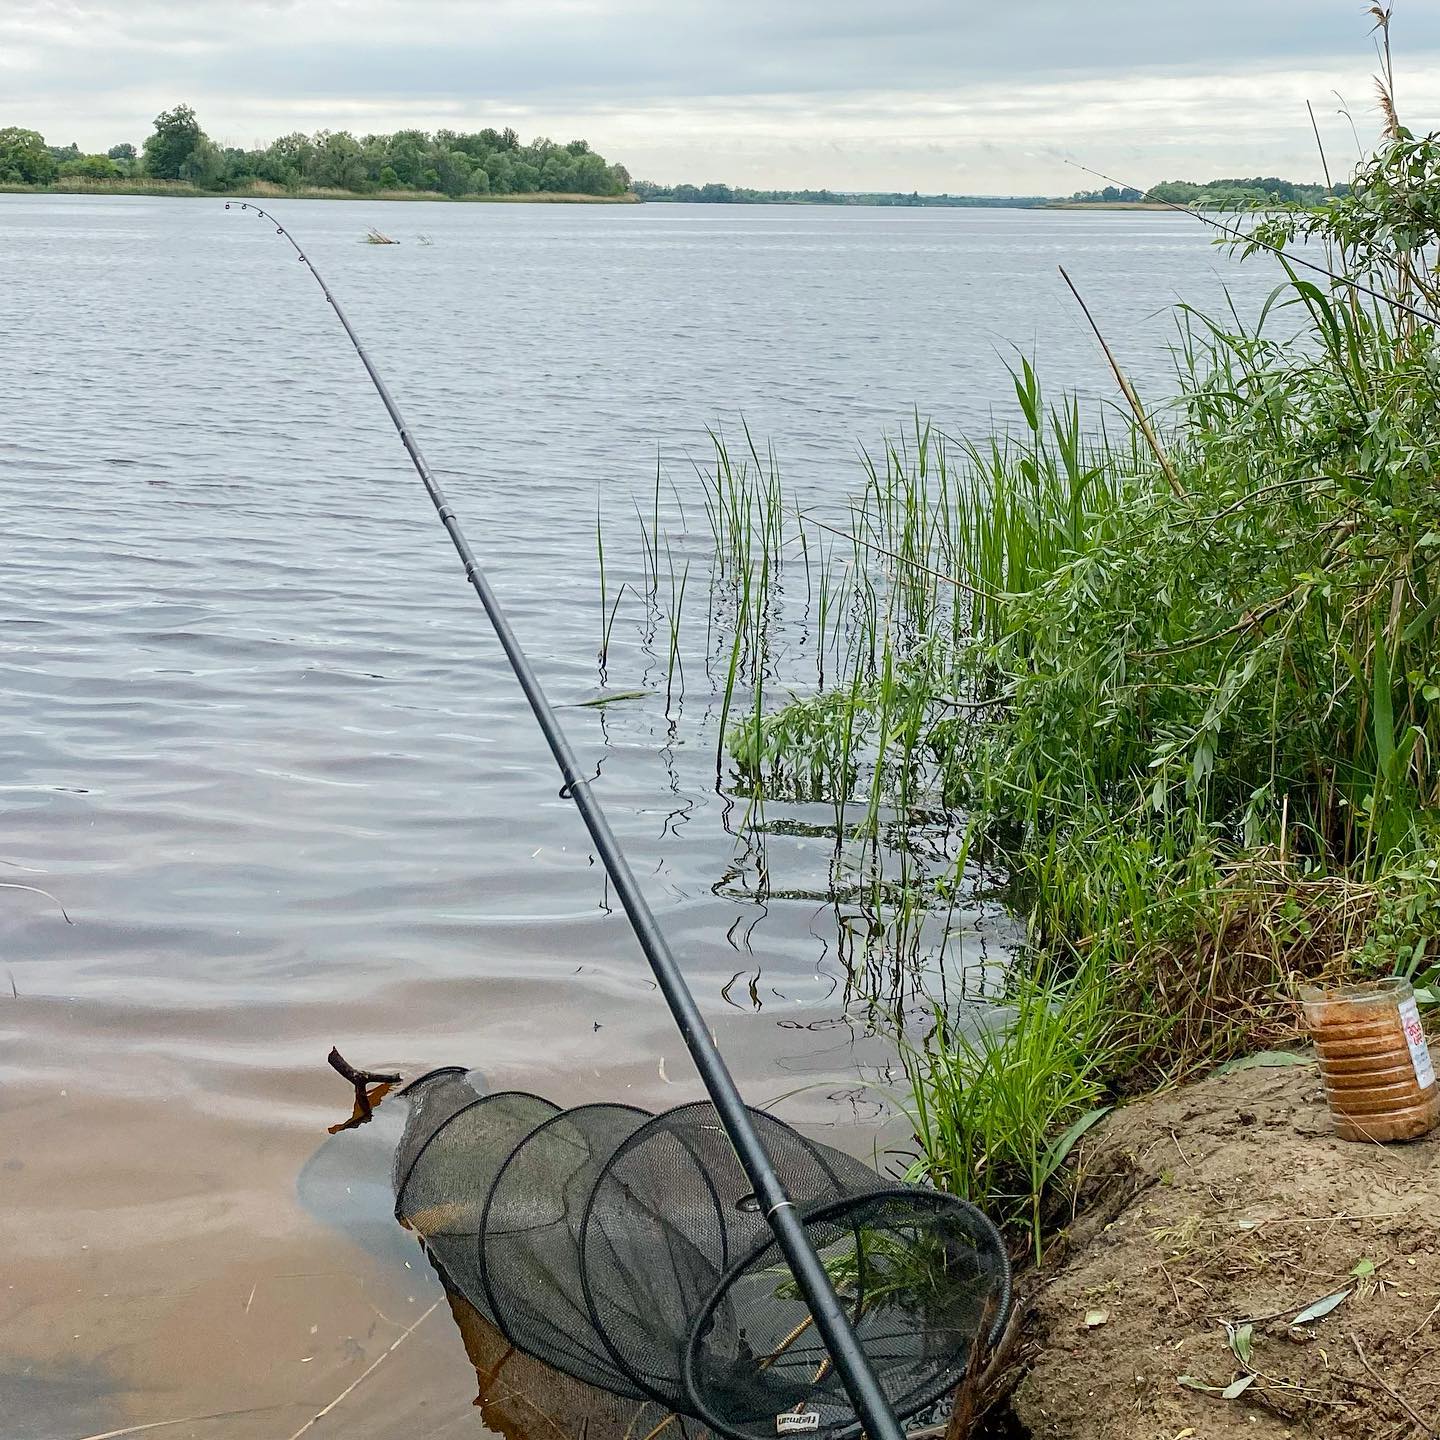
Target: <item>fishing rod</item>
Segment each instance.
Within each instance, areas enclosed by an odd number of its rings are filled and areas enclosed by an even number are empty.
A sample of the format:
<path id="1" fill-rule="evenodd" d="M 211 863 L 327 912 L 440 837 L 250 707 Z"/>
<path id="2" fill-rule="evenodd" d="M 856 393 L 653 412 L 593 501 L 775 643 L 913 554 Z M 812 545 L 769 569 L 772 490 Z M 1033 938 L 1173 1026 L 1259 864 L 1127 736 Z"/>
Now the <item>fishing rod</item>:
<path id="1" fill-rule="evenodd" d="M 1297 265 L 1324 276 L 1337 284 L 1344 285 L 1432 325 L 1437 324 L 1437 317 L 1347 275 L 1337 273 L 1323 265 L 1310 261 L 1238 227 L 1229 225 L 1192 207 L 1164 199 L 1152 202 L 1186 215 L 1218 230 L 1236 240 L 1268 251 L 1288 265 Z M 1064 158 L 1064 162 L 1094 177 L 1103 179 L 1124 189 L 1139 189 L 1118 179 L 1072 159 Z"/>
<path id="2" fill-rule="evenodd" d="M 724 1129 L 833 1360 L 846 1391 L 871 1440 L 904 1440 L 902 1431 L 799 1216 L 772 1165 L 737 1086 L 711 1034 L 673 954 L 546 695 L 419 444 L 353 326 L 313 262 L 285 226 L 265 210 L 249 202 L 233 202 L 275 226 L 313 276 L 354 347 L 454 547 L 562 775 L 565 794 L 574 801 Z"/>

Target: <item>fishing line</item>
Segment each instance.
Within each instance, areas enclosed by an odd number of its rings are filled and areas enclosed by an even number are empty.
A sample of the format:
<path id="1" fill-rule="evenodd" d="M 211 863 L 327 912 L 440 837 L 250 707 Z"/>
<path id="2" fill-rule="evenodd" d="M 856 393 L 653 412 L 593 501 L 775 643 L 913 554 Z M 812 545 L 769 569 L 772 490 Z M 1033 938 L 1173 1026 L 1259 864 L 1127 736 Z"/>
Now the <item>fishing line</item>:
<path id="1" fill-rule="evenodd" d="M 905 1440 L 899 1425 L 798 1214 L 776 1174 L 734 1080 L 707 1027 L 671 949 L 597 800 L 545 693 L 419 444 L 351 323 L 313 262 L 285 226 L 269 213 L 251 202 L 232 202 L 273 225 L 313 276 L 355 349 L 461 561 L 541 731 L 624 908 L 637 939 L 727 1135 L 769 1223 L 870 1440 Z"/>
<path id="2" fill-rule="evenodd" d="M 1430 325 L 1437 324 L 1437 317 L 1351 277 L 1337 273 L 1320 264 L 1302 258 L 1237 226 L 1230 226 L 1201 211 L 1179 203 L 1162 199 L 1151 202 L 1186 215 L 1223 232 L 1233 239 L 1268 251 L 1288 265 L 1298 265 L 1385 303 Z M 1072 159 L 1062 157 L 1065 163 L 1086 173 L 1121 187 L 1135 190 L 1139 188 Z"/>

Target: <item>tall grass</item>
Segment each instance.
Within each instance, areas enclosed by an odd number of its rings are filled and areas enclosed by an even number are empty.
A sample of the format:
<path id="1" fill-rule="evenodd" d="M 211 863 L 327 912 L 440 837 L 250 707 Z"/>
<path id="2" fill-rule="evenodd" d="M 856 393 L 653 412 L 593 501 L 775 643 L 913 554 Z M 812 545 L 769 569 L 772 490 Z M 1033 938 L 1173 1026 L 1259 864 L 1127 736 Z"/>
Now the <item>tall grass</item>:
<path id="1" fill-rule="evenodd" d="M 712 611 L 728 617 L 718 771 L 751 801 L 824 801 L 834 806 L 836 844 L 854 847 L 852 890 L 868 948 L 856 965 L 921 966 L 926 915 L 946 906 L 972 852 L 1001 863 L 1029 932 L 995 1025 L 968 1030 L 942 998 L 926 1043 L 903 1045 L 919 1154 L 915 1171 L 1000 1211 L 1037 1254 L 1065 1137 L 1105 1099 L 1176 1078 L 1291 1032 L 1295 980 L 1394 968 L 1440 994 L 1440 969 L 1428 940 L 1440 907 L 1440 486 L 1440 339 L 1426 312 L 1440 305 L 1440 141 L 1394 127 L 1345 200 L 1260 221 L 1242 251 L 1316 241 L 1340 277 L 1321 285 L 1281 258 L 1276 289 L 1254 320 L 1177 309 L 1176 400 L 1160 415 L 1118 408 L 1099 424 L 1070 396 L 1050 398 L 1028 358 L 1012 371 L 1016 423 L 991 437 L 957 439 L 915 416 L 902 433 L 866 455 L 847 515 L 799 510 L 784 496 L 773 457 L 747 433 L 737 454 L 718 436 L 704 491 L 713 544 Z M 774 648 L 793 567 L 801 565 L 814 681 L 781 683 Z M 968 839 L 939 865 L 921 842 L 937 831 Z"/>
<path id="2" fill-rule="evenodd" d="M 1104 976 L 1080 974 L 1063 983 L 1043 983 L 1027 976 L 1014 983 L 1003 1024 L 965 1022 L 936 1005 L 931 1040 L 923 1046 L 903 1045 L 902 1055 L 912 1099 L 909 1111 L 920 1152 L 905 1178 L 932 1182 L 977 1204 L 1025 1241 L 1037 1261 L 1043 1254 L 1047 1209 L 1057 1198 L 1052 1187 L 1078 1139 L 1111 1107 L 1104 1102 L 1110 1043 Z"/>

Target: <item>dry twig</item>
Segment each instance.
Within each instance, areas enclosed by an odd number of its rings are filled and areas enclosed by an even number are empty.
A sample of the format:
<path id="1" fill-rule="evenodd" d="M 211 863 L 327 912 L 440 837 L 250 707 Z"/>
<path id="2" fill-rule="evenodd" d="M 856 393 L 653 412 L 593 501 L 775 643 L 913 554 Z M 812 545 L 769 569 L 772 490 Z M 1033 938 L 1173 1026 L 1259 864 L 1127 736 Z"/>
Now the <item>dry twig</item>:
<path id="1" fill-rule="evenodd" d="M 382 1073 L 356 1069 L 349 1064 L 337 1049 L 333 1046 L 327 1058 L 328 1064 L 355 1087 L 354 1111 L 349 1119 L 327 1128 L 331 1135 L 366 1124 L 372 1117 L 374 1107 L 401 1079 L 400 1074 Z M 373 1084 L 375 1088 L 367 1091 L 368 1084 Z"/>
<path id="2" fill-rule="evenodd" d="M 439 1307 L 438 1299 L 414 1322 L 348 1386 L 321 1410 L 304 1423 L 288 1440 L 296 1440 L 333 1410 L 351 1393 Z"/>
<path id="3" fill-rule="evenodd" d="M 1362 1364 L 1377 1384 L 1404 1412 L 1423 1434 L 1440 1439 L 1440 1430 L 1436 1430 L 1432 1424 L 1424 1418 L 1404 1396 L 1384 1379 L 1375 1368 L 1366 1355 L 1356 1334 L 1352 1330 L 1348 1335 Z"/>
<path id="4" fill-rule="evenodd" d="M 182 1417 L 174 1419 L 139 1424 L 84 1437 L 81 1440 L 115 1440 L 164 1428 L 269 1412 L 287 1407 L 279 1405 L 268 1405 L 228 1411 Z"/>

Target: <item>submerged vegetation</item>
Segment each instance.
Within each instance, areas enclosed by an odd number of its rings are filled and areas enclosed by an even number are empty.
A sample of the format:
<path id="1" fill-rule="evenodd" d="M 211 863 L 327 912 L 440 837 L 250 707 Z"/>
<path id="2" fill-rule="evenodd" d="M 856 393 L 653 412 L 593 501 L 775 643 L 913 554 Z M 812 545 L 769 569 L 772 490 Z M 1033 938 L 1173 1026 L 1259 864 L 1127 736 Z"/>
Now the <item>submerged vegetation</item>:
<path id="1" fill-rule="evenodd" d="M 834 807 L 836 854 L 830 875 L 857 989 L 884 976 L 912 1003 L 898 1018 L 918 1153 L 910 1171 L 983 1204 L 1036 1254 L 1058 1210 L 1055 1184 L 1077 1139 L 1109 1104 L 1293 1037 L 1301 980 L 1398 971 L 1432 997 L 1440 971 L 1429 937 L 1440 911 L 1440 501 L 1434 475 L 1440 437 L 1440 137 L 1415 137 L 1395 119 L 1386 84 L 1386 136 L 1344 195 L 1268 215 L 1231 248 L 1270 257 L 1280 282 L 1254 320 L 1178 309 L 1177 398 L 1150 414 L 1123 384 L 1124 406 L 1087 416 L 1073 397 L 1049 398 L 1029 361 L 1013 371 L 1018 424 L 984 440 L 954 440 L 920 420 L 866 461 L 864 483 L 845 516 L 803 511 L 784 493 L 773 461 L 748 436 L 738 452 L 718 439 L 705 504 L 714 541 L 714 648 L 723 669 L 723 766 L 762 831 L 765 805 L 792 800 Z M 985 874 L 1003 873 L 1025 940 L 1008 967 L 969 968 L 948 917 Z M 803 565 L 810 681 L 779 685 L 773 651 L 784 608 L 779 575 Z M 647 515 L 646 565 L 657 610 L 664 612 L 665 537 Z M 949 985 L 1000 1002 L 1002 1022 L 982 1026 Z"/>

